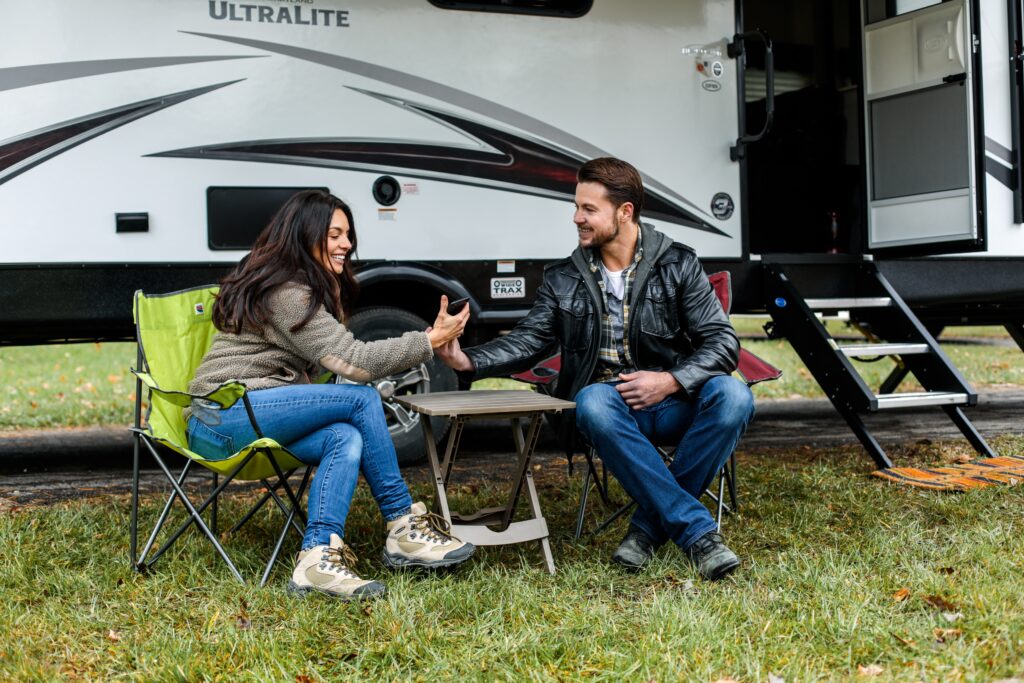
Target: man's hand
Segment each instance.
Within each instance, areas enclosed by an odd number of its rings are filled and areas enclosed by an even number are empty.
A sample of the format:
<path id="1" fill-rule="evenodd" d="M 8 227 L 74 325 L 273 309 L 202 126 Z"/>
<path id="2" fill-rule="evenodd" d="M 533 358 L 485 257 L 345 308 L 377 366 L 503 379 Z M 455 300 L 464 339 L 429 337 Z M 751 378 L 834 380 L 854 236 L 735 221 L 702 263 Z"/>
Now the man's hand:
<path id="1" fill-rule="evenodd" d="M 619 378 L 623 381 L 615 387 L 628 406 L 634 410 L 638 410 L 655 405 L 670 395 L 680 390 L 682 385 L 668 372 L 639 371 L 634 373 L 620 373 Z"/>
<path id="2" fill-rule="evenodd" d="M 475 369 L 471 360 L 461 349 L 458 338 L 456 338 L 434 349 L 435 355 L 451 368 L 457 371 L 471 371 Z"/>

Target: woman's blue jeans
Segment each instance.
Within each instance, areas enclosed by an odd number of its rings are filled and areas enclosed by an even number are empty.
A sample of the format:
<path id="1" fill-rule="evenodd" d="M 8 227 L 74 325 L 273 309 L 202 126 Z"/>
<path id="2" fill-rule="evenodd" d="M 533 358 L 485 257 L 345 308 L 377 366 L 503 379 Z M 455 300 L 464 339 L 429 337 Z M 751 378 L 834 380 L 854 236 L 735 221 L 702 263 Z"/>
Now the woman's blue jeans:
<path id="1" fill-rule="evenodd" d="M 360 471 L 366 480 L 385 520 L 389 521 L 408 513 L 413 501 L 401 474 L 377 389 L 367 386 L 335 384 L 301 384 L 252 391 L 248 394 L 257 421 L 265 437 L 274 439 L 305 464 L 318 466 L 309 491 L 308 520 L 302 549 L 329 544 L 331 532 L 343 538 L 345 523 Z M 195 452 L 213 460 L 227 457 L 257 438 L 241 400 L 227 410 L 197 409 L 188 421 L 189 448 Z"/>
<path id="2" fill-rule="evenodd" d="M 703 535 L 717 528 L 715 520 L 699 498 L 734 451 L 754 412 L 752 393 L 744 383 L 730 376 L 717 376 L 706 382 L 692 403 L 672 396 L 649 408 L 634 410 L 627 405 L 612 383 L 591 384 L 581 390 L 575 398 L 577 426 L 595 448 L 606 465 L 627 492 L 639 504 L 630 522 L 660 545 L 670 539 L 685 550 Z M 667 466 L 654 445 L 677 444 L 672 462 Z"/>

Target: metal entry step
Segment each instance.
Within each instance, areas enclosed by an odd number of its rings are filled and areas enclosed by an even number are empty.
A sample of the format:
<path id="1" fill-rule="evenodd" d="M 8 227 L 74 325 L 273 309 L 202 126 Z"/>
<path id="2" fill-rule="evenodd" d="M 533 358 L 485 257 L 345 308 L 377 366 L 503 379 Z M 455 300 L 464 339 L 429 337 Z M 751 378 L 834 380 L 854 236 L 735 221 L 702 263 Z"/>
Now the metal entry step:
<path id="1" fill-rule="evenodd" d="M 813 298 L 805 299 L 805 302 L 810 309 L 815 311 L 826 310 L 845 310 L 863 308 L 872 308 L 887 307 L 892 305 L 892 299 L 889 297 L 852 297 L 848 298 Z"/>
<path id="2" fill-rule="evenodd" d="M 929 346 L 925 343 L 876 343 L 871 344 L 840 345 L 837 350 L 848 357 L 863 357 L 918 354 L 929 353 Z"/>
<path id="3" fill-rule="evenodd" d="M 944 405 L 968 405 L 968 395 L 964 393 L 952 392 L 909 392 L 896 394 L 881 394 L 876 397 L 879 410 L 886 410 L 916 407 Z"/>

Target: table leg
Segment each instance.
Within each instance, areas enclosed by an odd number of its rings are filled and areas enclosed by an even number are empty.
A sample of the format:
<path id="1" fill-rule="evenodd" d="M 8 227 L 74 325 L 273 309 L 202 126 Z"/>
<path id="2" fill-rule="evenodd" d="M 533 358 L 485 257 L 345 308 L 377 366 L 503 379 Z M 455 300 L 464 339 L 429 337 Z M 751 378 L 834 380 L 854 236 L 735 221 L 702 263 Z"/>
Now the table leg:
<path id="1" fill-rule="evenodd" d="M 542 513 L 534 481 L 533 482 L 532 472 L 527 471 L 526 476 L 526 482 L 530 504 L 534 518 L 542 519 Z M 555 568 L 548 536 L 545 536 L 539 540 L 542 555 L 544 559 L 549 574 L 555 575 Z"/>
<path id="2" fill-rule="evenodd" d="M 424 430 L 428 459 L 434 479 L 435 487 L 435 504 L 444 519 L 451 525 L 451 517 L 446 496 L 445 482 L 439 461 L 433 432 L 429 417 L 423 415 L 421 420 Z"/>
<path id="3" fill-rule="evenodd" d="M 513 440 L 519 453 L 519 459 L 514 487 L 499 530 L 505 530 L 511 522 L 522 487 L 524 479 L 529 472 L 531 456 L 538 439 L 542 417 L 542 413 L 535 413 L 531 418 L 525 441 L 523 436 L 519 418 L 511 419 Z"/>
<path id="4" fill-rule="evenodd" d="M 461 439 L 461 435 L 466 422 L 464 418 L 458 417 L 454 417 L 448 435 L 444 459 L 442 463 L 443 479 L 444 486 L 447 486 L 450 480 L 451 472 Z"/>

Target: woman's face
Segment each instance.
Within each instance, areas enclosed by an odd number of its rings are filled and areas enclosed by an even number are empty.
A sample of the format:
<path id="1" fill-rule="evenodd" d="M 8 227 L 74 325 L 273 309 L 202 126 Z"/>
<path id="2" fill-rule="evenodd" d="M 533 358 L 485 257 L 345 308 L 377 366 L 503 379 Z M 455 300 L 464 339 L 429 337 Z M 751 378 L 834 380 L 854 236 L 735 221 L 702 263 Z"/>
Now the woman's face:
<path id="1" fill-rule="evenodd" d="M 318 259 L 327 270 L 339 275 L 343 272 L 345 264 L 352 246 L 349 240 L 350 225 L 346 216 L 342 210 L 335 208 L 327 233 L 326 251 L 321 244 L 317 248 L 320 253 Z"/>

